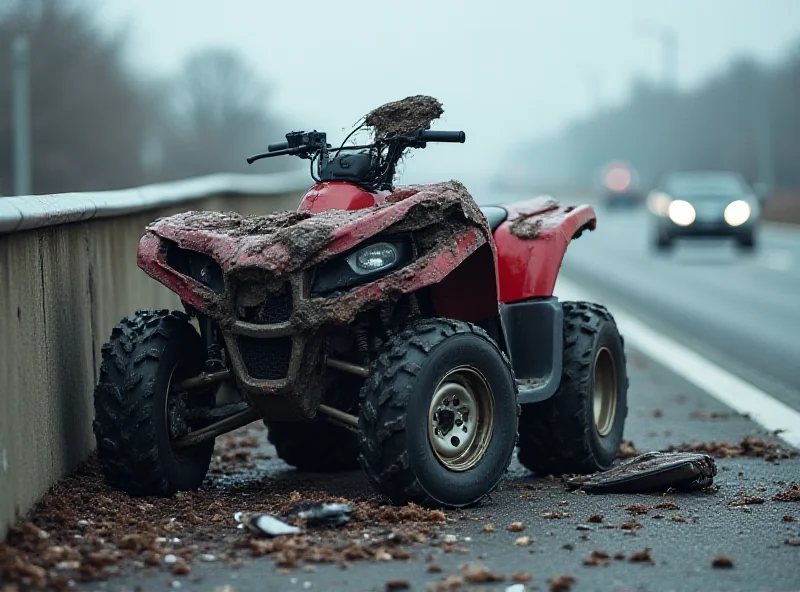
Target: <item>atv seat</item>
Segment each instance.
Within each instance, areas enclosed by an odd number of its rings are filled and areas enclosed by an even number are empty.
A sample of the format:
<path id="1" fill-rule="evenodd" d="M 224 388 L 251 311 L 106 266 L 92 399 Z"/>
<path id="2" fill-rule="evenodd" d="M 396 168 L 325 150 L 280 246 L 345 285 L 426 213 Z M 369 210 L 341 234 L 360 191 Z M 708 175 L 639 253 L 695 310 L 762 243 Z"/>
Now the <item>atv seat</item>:
<path id="1" fill-rule="evenodd" d="M 485 205 L 483 206 L 479 206 L 481 211 L 487 219 L 491 231 L 493 232 L 508 218 L 508 213 L 506 209 L 500 206 L 492 205 Z"/>

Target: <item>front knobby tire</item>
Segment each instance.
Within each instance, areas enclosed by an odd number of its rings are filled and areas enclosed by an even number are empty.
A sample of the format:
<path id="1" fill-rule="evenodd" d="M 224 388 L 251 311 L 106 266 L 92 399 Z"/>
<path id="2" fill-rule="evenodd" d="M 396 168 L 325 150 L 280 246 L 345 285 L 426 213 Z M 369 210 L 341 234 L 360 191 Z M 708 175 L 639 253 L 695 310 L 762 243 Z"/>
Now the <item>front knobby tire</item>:
<path id="1" fill-rule="evenodd" d="M 591 473 L 609 469 L 616 458 L 622 441 L 627 411 L 628 380 L 623 339 L 611 314 L 602 306 L 592 303 L 567 301 L 562 303 L 564 315 L 562 376 L 558 391 L 547 401 L 522 405 L 518 458 L 523 467 L 540 474 Z"/>
<path id="2" fill-rule="evenodd" d="M 168 396 L 173 395 L 179 381 L 198 374 L 203 370 L 205 354 L 201 338 L 184 313 L 165 310 L 139 310 L 132 316 L 126 317 L 113 329 L 110 341 L 103 346 L 99 382 L 94 391 L 95 418 L 93 424 L 101 470 L 110 486 L 135 496 L 169 496 L 180 490 L 194 490 L 200 486 L 208 470 L 214 447 L 214 439 L 176 451 L 171 447 L 167 408 Z M 192 393 L 192 402 L 213 406 L 213 394 Z"/>
<path id="3" fill-rule="evenodd" d="M 509 360 L 484 330 L 470 323 L 437 318 L 416 321 L 388 342 L 370 366 L 370 374 L 360 393 L 360 463 L 373 487 L 397 505 L 413 502 L 428 507 L 463 507 L 475 504 L 495 489 L 509 466 L 516 442 L 519 413 L 515 381 Z"/>

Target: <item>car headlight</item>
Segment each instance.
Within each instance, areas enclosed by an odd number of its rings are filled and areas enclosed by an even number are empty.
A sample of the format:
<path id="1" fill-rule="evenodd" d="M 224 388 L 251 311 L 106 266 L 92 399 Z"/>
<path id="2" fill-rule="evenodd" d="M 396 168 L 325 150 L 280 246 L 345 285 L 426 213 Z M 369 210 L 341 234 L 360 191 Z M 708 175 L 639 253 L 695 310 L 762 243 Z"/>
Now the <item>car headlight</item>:
<path id="1" fill-rule="evenodd" d="M 745 223 L 749 218 L 751 214 L 751 207 L 745 200 L 737 200 L 730 203 L 724 210 L 724 218 L 727 223 L 732 226 L 738 226 Z"/>
<path id="2" fill-rule="evenodd" d="M 663 216 L 667 214 L 671 199 L 668 194 L 660 192 L 652 192 L 647 199 L 647 205 L 649 210 L 654 214 Z"/>
<path id="3" fill-rule="evenodd" d="M 372 281 L 406 265 L 415 258 L 415 249 L 410 237 L 394 237 L 360 247 L 355 250 L 321 264 L 315 271 L 311 289 L 311 296 L 327 296 Z"/>
<path id="4" fill-rule="evenodd" d="M 676 224 L 680 226 L 687 226 L 693 223 L 696 217 L 696 213 L 694 208 L 690 203 L 683 200 L 675 200 L 669 203 L 667 212 L 670 219 Z"/>

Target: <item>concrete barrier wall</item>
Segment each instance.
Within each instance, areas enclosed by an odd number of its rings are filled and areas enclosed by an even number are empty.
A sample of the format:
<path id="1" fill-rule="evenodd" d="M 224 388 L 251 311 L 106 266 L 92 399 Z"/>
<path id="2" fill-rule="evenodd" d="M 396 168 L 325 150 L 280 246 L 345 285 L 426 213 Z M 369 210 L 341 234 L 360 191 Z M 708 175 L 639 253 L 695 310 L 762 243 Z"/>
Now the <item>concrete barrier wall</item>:
<path id="1" fill-rule="evenodd" d="M 22 198 L 0 198 L 0 420 L 0 540 L 4 539 L 9 526 L 28 511 L 52 484 L 83 461 L 95 446 L 91 425 L 93 417 L 92 391 L 99 371 L 100 349 L 121 317 L 140 308 L 181 308 L 178 299 L 160 284 L 145 275 L 136 264 L 137 247 L 145 226 L 157 217 L 188 210 L 231 210 L 246 214 L 295 209 L 302 192 L 303 180 L 238 179 L 215 177 L 122 192 Z M 233 185 L 236 195 L 225 191 Z"/>

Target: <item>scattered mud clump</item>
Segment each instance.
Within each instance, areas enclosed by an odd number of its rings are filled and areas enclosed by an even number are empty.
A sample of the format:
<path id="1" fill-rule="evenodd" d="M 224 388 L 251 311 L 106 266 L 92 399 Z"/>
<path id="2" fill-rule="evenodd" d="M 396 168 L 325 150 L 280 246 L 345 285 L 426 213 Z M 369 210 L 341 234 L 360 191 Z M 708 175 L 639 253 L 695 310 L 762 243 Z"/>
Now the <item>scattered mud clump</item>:
<path id="1" fill-rule="evenodd" d="M 587 521 L 590 523 L 602 523 L 604 519 L 604 515 L 602 514 L 593 514 L 588 517 Z"/>
<path id="2" fill-rule="evenodd" d="M 748 457 L 763 458 L 767 461 L 772 461 L 780 459 L 787 459 L 797 457 L 799 452 L 786 449 L 776 444 L 757 438 L 745 437 L 737 443 L 711 441 L 699 443 L 685 443 L 678 445 L 672 445 L 667 448 L 667 452 L 689 452 L 704 453 L 717 458 L 725 458 Z"/>
<path id="3" fill-rule="evenodd" d="M 448 592 L 454 590 L 462 590 L 464 582 L 463 578 L 455 575 L 448 575 L 439 582 L 434 584 L 429 584 L 426 589 L 431 592 Z"/>
<path id="4" fill-rule="evenodd" d="M 599 550 L 594 550 L 588 558 L 584 560 L 583 564 L 589 566 L 603 566 L 609 564 L 609 554 L 603 551 Z"/>
<path id="5" fill-rule="evenodd" d="M 562 519 L 570 517 L 570 513 L 555 511 L 547 512 L 541 514 L 541 518 L 550 519 Z"/>
<path id="6" fill-rule="evenodd" d="M 625 510 L 630 513 L 636 515 L 641 515 L 649 513 L 649 507 L 644 504 L 633 504 L 626 507 Z"/>
<path id="7" fill-rule="evenodd" d="M 734 564 L 733 560 L 729 557 L 724 555 L 716 556 L 712 561 L 712 567 L 717 568 L 733 568 Z"/>
<path id="8" fill-rule="evenodd" d="M 511 523 L 508 527 L 508 531 L 513 532 L 519 532 L 524 531 L 525 527 L 524 523 L 517 521 Z"/>
<path id="9" fill-rule="evenodd" d="M 653 566 L 654 562 L 651 555 L 651 548 L 646 548 L 642 550 L 629 555 L 628 562 L 638 563 L 642 563 Z"/>
<path id="10" fill-rule="evenodd" d="M 533 578 L 529 573 L 525 572 L 517 572 L 510 577 L 511 581 L 518 583 L 525 583 L 530 582 Z"/>
<path id="11" fill-rule="evenodd" d="M 404 579 L 394 579 L 386 582 L 386 587 L 384 588 L 388 591 L 399 590 L 406 590 L 411 588 L 411 585 L 409 581 Z"/>
<path id="12" fill-rule="evenodd" d="M 756 496 L 744 493 L 739 493 L 737 497 L 729 502 L 728 505 L 732 507 L 739 507 L 751 505 L 763 504 L 767 501 L 764 497 Z"/>
<path id="13" fill-rule="evenodd" d="M 784 515 L 783 517 L 783 521 L 786 522 L 795 522 L 796 520 L 796 518 L 792 515 Z"/>
<path id="14" fill-rule="evenodd" d="M 401 100 L 385 104 L 368 113 L 365 118 L 365 125 L 374 128 L 374 140 L 382 139 L 389 135 L 410 133 L 419 128 L 428 129 L 433 121 L 441 117 L 444 111 L 441 103 L 433 97 L 422 95 L 408 96 Z"/>
<path id="15" fill-rule="evenodd" d="M 800 483 L 792 483 L 788 489 L 781 491 L 775 494 L 772 498 L 773 501 L 777 501 L 796 502 L 800 501 Z"/>
<path id="16" fill-rule="evenodd" d="M 501 582 L 505 581 L 505 577 L 502 575 L 493 573 L 483 565 L 477 564 L 479 565 L 461 565 L 460 567 L 464 581 L 471 583 L 488 583 Z"/>
<path id="17" fill-rule="evenodd" d="M 621 443 L 617 458 L 623 459 L 632 458 L 640 455 L 641 453 L 636 448 L 634 443 L 630 440 L 623 440 Z"/>
<path id="18" fill-rule="evenodd" d="M 703 420 L 703 421 L 719 419 L 728 419 L 734 415 L 729 412 L 711 411 L 711 412 L 704 410 L 695 410 L 690 413 L 691 418 Z"/>
<path id="19" fill-rule="evenodd" d="M 680 509 L 676 502 L 669 500 L 665 500 L 654 505 L 653 508 L 655 509 L 672 510 L 676 510 Z"/>
<path id="20" fill-rule="evenodd" d="M 569 592 L 576 581 L 576 577 L 569 575 L 561 575 L 548 580 L 550 592 Z"/>

